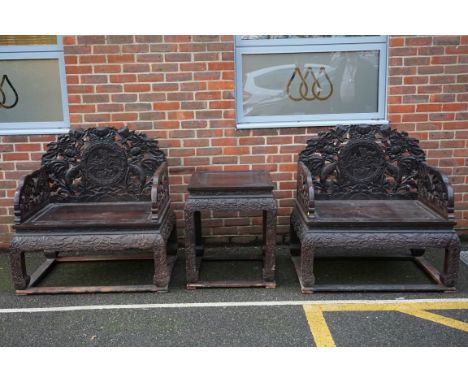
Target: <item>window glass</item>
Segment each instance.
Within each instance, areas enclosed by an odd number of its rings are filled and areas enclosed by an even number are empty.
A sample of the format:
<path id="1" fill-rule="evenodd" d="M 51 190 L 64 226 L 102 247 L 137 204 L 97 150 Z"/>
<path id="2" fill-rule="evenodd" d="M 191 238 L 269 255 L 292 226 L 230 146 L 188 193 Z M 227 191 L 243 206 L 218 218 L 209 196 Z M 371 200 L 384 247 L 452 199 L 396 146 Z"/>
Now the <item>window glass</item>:
<path id="1" fill-rule="evenodd" d="M 307 126 L 353 122 L 382 123 L 386 116 L 386 92 L 387 38 L 380 36 L 323 36 L 249 35 L 236 38 L 236 100 L 237 124 L 239 128 Z"/>
<path id="2" fill-rule="evenodd" d="M 68 103 L 67 98 L 63 47 L 61 39 L 57 36 L 39 35 L 0 35 L 0 135 L 33 134 L 64 133 L 69 129 Z"/>

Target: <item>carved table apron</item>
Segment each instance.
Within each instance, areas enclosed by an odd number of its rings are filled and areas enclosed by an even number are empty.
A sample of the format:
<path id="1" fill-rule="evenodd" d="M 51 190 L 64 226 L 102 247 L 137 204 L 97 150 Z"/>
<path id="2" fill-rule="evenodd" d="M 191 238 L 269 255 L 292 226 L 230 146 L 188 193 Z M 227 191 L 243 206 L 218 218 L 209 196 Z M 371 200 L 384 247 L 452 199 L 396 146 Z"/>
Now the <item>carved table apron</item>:
<path id="1" fill-rule="evenodd" d="M 275 256 L 277 207 L 273 192 L 273 185 L 268 173 L 260 171 L 253 171 L 231 172 L 225 171 L 223 172 L 195 172 L 189 184 L 189 196 L 185 205 L 185 240 L 187 289 L 193 289 L 207 287 L 260 287 L 275 288 Z M 203 250 L 201 231 L 201 210 L 242 211 L 263 211 L 263 235 L 264 243 L 263 266 L 263 276 L 261 280 L 229 281 L 224 280 L 216 281 L 199 281 L 199 273 Z"/>

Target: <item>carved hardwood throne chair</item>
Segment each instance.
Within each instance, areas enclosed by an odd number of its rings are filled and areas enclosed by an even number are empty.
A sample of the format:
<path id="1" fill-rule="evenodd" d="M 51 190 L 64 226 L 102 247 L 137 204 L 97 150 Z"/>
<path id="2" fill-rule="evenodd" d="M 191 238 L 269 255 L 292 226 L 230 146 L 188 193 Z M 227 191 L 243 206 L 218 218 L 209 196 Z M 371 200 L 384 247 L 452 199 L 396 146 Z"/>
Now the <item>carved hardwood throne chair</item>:
<path id="1" fill-rule="evenodd" d="M 176 256 L 176 241 L 175 216 L 170 206 L 167 162 L 156 141 L 127 128 L 98 127 L 100 128 L 79 129 L 59 137 L 57 141 L 49 144 L 47 152 L 42 156 L 42 167 L 21 179 L 14 199 L 15 227 L 16 233 L 12 239 L 10 258 L 14 286 L 18 294 L 147 291 L 167 291 L 172 269 Z M 56 262 L 79 261 L 127 260 L 149 258 L 154 260 L 154 273 L 153 284 L 143 285 L 52 287 L 36 286 Z M 27 251 L 42 252 L 47 259 L 30 277 L 27 273 L 25 255 Z M 87 254 L 76 256 L 69 251 L 82 251 Z M 112 252 L 132 249 L 121 256 Z M 151 251 L 149 256 L 141 254 L 137 249 Z M 88 255 L 95 250 L 106 254 Z"/>
<path id="2" fill-rule="evenodd" d="M 321 133 L 315 138 L 308 140 L 306 149 L 299 154 L 296 204 L 291 217 L 291 252 L 303 293 L 310 293 L 314 291 L 439 291 L 454 290 L 459 265 L 460 241 L 455 231 L 453 190 L 447 177 L 425 163 L 425 154 L 420 148 L 416 139 L 409 137 L 406 132 L 399 132 L 388 125 L 346 125 Z M 342 252 L 335 257 L 347 257 L 347 248 L 370 248 L 376 250 L 392 248 L 408 248 L 408 255 L 390 257 L 398 259 L 412 260 L 425 271 L 433 283 L 411 284 L 323 284 L 315 282 L 314 263 L 317 248 L 335 248 L 332 252 Z M 425 248 L 437 247 L 446 249 L 442 272 L 430 264 L 424 255 Z M 384 258 L 381 252 L 375 258 Z"/>

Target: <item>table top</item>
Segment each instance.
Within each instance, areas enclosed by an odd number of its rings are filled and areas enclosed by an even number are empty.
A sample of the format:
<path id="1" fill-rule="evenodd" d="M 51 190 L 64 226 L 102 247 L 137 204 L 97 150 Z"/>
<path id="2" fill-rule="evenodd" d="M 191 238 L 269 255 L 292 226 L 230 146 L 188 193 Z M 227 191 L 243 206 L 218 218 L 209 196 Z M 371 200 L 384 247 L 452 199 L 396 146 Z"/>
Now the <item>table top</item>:
<path id="1" fill-rule="evenodd" d="M 203 192 L 212 191 L 219 192 L 240 191 L 245 192 L 254 191 L 256 192 L 261 191 L 270 192 L 274 189 L 270 174 L 266 171 L 197 171 L 192 176 L 188 188 L 189 192 Z"/>

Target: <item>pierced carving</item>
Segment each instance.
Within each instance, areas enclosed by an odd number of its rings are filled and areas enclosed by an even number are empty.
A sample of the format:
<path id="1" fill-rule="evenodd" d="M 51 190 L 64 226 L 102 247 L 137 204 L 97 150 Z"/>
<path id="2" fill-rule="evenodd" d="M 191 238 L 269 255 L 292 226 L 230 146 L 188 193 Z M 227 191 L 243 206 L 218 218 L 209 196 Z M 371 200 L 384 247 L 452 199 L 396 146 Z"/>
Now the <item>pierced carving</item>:
<path id="1" fill-rule="evenodd" d="M 425 159 L 424 153 L 419 147 L 417 140 L 408 136 L 407 132 L 399 132 L 388 125 L 342 125 L 332 130 L 320 133 L 318 137 L 308 140 L 306 149 L 300 153 L 299 160 L 304 163 L 311 172 L 316 199 L 412 199 L 417 197 L 417 178 L 419 166 Z"/>
<path id="2" fill-rule="evenodd" d="M 84 201 L 117 201 L 150 200 L 152 177 L 155 171 L 165 160 L 165 155 L 158 147 L 158 142 L 149 138 L 144 134 L 132 131 L 127 128 L 117 129 L 109 127 L 99 127 L 84 130 L 79 129 L 62 136 L 55 142 L 49 143 L 47 153 L 43 155 L 42 162 L 48 175 L 50 183 L 51 201 L 69 202 Z"/>
<path id="3" fill-rule="evenodd" d="M 14 202 L 15 224 L 19 224 L 34 214 L 47 204 L 48 202 L 50 192 L 47 174 L 43 167 L 26 176 L 21 180 L 15 195 Z"/>
<path id="4" fill-rule="evenodd" d="M 454 219 L 454 198 L 453 189 L 449 182 L 447 177 L 435 169 L 421 162 L 419 169 L 419 175 L 417 185 L 419 193 L 419 198 L 446 218 Z"/>

